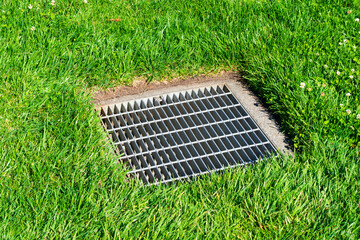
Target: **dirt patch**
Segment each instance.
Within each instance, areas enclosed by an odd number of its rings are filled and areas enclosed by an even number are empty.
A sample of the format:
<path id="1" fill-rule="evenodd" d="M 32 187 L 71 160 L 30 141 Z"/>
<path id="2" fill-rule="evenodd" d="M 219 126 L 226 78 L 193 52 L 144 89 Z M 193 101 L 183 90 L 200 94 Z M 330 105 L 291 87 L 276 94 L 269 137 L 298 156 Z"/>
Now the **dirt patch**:
<path id="1" fill-rule="evenodd" d="M 148 83 L 145 79 L 143 80 L 135 80 L 131 86 L 120 86 L 113 88 L 93 92 L 93 103 L 96 105 L 101 105 L 101 103 L 111 99 L 117 98 L 121 96 L 130 95 L 134 95 L 142 93 L 151 90 L 158 90 L 165 89 L 171 87 L 181 86 L 206 82 L 213 81 L 234 80 L 239 80 L 242 78 L 238 72 L 227 72 L 223 71 L 218 74 L 210 76 L 202 75 L 195 76 L 188 78 L 176 78 L 169 81 L 156 81 Z"/>

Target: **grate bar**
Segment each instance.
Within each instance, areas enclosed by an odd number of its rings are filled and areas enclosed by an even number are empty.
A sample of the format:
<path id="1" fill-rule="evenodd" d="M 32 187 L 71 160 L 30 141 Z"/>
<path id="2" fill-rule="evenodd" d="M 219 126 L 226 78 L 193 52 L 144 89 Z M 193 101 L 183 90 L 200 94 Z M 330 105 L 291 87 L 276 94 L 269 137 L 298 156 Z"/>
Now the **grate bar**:
<path id="1" fill-rule="evenodd" d="M 135 113 L 140 112 L 145 109 L 149 109 L 148 108 L 145 103 L 140 107 L 135 101 L 134 105 L 135 107 L 135 103 L 138 107 L 139 108 L 134 110 L 131 105 L 128 105 L 127 110 L 124 106 L 124 108 L 122 108 L 122 111 L 114 114 L 109 114 L 109 113 L 106 115 L 101 117 L 101 119 L 104 119 L 115 116 L 115 117 L 128 113 Z M 167 106 L 170 106 L 180 104 L 183 102 L 181 101 L 177 102 L 169 103 L 166 103 Z M 202 96 L 204 97 L 200 97 L 199 100 L 203 99 L 207 99 L 213 97 L 211 96 Z M 224 94 L 219 94 L 220 96 L 231 95 L 231 93 L 222 93 Z M 154 109 L 159 108 L 160 108 L 164 105 L 161 105 L 153 107 Z M 187 101 L 188 103 L 188 100 L 183 100 L 184 102 Z M 141 100 L 142 103 L 145 100 Z M 108 116 L 108 115 L 112 115 L 113 116 Z M 128 110 L 131 109 L 133 110 Z M 163 99 L 162 97 L 161 99 Z"/>
<path id="2" fill-rule="evenodd" d="M 151 108 L 153 109 L 147 109 L 145 110 L 147 114 L 145 115 L 152 120 L 141 120 L 143 121 L 137 123 L 133 123 L 131 117 L 130 119 L 129 114 L 122 114 L 126 116 L 126 120 L 121 116 L 123 115 L 118 115 L 115 117 L 112 116 L 107 118 L 102 119 L 105 120 L 106 126 L 113 126 L 109 120 L 110 117 L 116 123 L 115 123 L 117 127 L 115 128 L 108 128 L 107 131 L 113 131 L 125 129 L 129 127 L 129 126 L 134 127 L 143 125 L 145 123 L 150 123 L 148 124 L 161 122 L 164 120 L 157 115 L 155 111 L 151 111 L 159 118 L 157 119 L 152 118 L 153 114 L 151 114 L 149 110 L 153 110 L 156 108 Z M 178 118 L 182 118 L 185 116 L 190 116 L 200 114 L 196 112 L 190 112 L 192 113 L 187 113 L 173 116 L 168 118 L 168 120 L 176 119 Z M 212 112 L 223 109 L 223 107 L 218 107 L 220 108 L 216 108 L 209 110 L 210 115 L 207 116 L 211 116 Z M 241 105 L 239 104 L 235 104 L 228 107 L 227 108 L 232 107 L 236 108 L 237 107 L 241 107 Z M 117 116 L 120 120 L 120 123 L 117 119 Z M 242 117 L 242 114 L 238 116 Z M 131 124 L 127 124 L 128 121 Z M 111 110 L 107 112 L 112 112 Z"/>
<path id="3" fill-rule="evenodd" d="M 259 131 L 259 129 L 254 129 L 256 130 L 251 130 L 242 132 L 237 134 L 229 133 L 231 134 L 225 134 L 221 136 L 212 137 L 207 139 L 195 140 L 197 143 L 201 143 L 206 142 L 210 140 L 219 140 L 226 139 L 231 136 L 240 136 L 240 140 L 241 139 L 245 139 L 240 135 L 245 134 L 248 132 Z M 176 144 L 176 146 L 181 147 L 186 147 L 193 144 L 193 142 L 185 135 L 182 136 L 186 139 L 187 143 L 184 143 L 181 137 L 176 137 L 177 140 L 174 140 L 170 134 L 171 139 L 174 142 L 179 142 L 179 144 Z M 139 153 L 134 153 L 130 155 L 124 156 L 127 157 L 131 157 L 135 156 L 135 157 L 143 154 L 143 152 L 141 152 L 139 148 L 136 148 L 138 152 Z M 161 149 L 164 150 L 170 149 L 174 146 L 168 145 L 170 146 L 166 147 L 161 146 Z M 150 150 L 145 151 L 151 153 L 158 150 L 156 147 L 155 149 L 151 150 Z M 243 140 L 244 144 L 241 145 L 245 147 L 247 146 L 247 144 L 245 140 Z M 191 133 L 192 135 L 193 137 L 193 133 Z M 125 154 L 127 153 L 125 152 L 124 152 Z"/>
<path id="4" fill-rule="evenodd" d="M 227 123 L 233 121 L 249 118 L 250 118 L 250 116 L 246 116 L 244 117 L 240 117 L 232 119 L 224 120 L 223 119 L 222 123 Z M 206 127 L 216 125 L 219 123 L 216 122 L 212 123 L 202 124 L 201 127 Z M 131 140 L 125 139 L 127 140 L 117 141 L 114 143 L 115 145 L 120 144 L 126 142 L 133 141 L 137 141 L 135 140 Z M 197 125 L 192 127 L 187 127 L 183 128 L 184 132 L 186 130 L 191 130 L 200 128 Z M 145 123 L 144 125 L 140 125 L 139 127 L 143 133 L 141 134 L 143 135 L 147 134 L 147 133 L 144 128 Z M 139 138 L 146 138 L 149 136 L 162 136 L 163 134 L 164 133 L 160 133 L 156 134 L 153 134 L 142 137 Z M 173 130 L 168 132 L 169 134 L 177 132 L 179 130 Z M 112 129 L 107 131 L 111 132 L 110 133 L 114 132 Z M 118 128 L 117 130 L 119 130 Z"/>
<path id="5" fill-rule="evenodd" d="M 230 150 L 222 150 L 224 151 L 217 152 L 211 153 L 213 154 L 208 154 L 200 156 L 198 156 L 197 158 L 193 158 L 196 159 L 209 156 L 219 155 L 230 152 L 228 151 Z M 253 145 L 252 145 L 244 147 L 239 147 L 231 150 L 231 152 L 234 151 L 245 150 L 243 149 L 254 147 L 259 144 L 255 144 Z M 134 173 L 142 171 L 147 169 L 148 168 L 143 168 L 139 169 L 136 169 L 128 172 L 130 173 Z M 247 161 L 242 162 L 247 164 L 250 163 L 254 163 L 258 161 L 258 160 L 253 161 L 253 160 L 250 159 L 250 160 L 246 162 Z M 161 165 L 155 165 L 157 166 L 153 166 L 149 167 L 149 169 L 154 168 L 160 167 L 159 166 Z M 186 159 L 176 161 L 179 163 L 183 161 L 189 161 Z M 173 163 L 165 163 L 161 166 L 165 166 L 171 164 Z M 270 142 L 268 142 L 264 144 L 270 144 Z M 241 165 L 242 164 L 238 164 L 237 166 Z"/>

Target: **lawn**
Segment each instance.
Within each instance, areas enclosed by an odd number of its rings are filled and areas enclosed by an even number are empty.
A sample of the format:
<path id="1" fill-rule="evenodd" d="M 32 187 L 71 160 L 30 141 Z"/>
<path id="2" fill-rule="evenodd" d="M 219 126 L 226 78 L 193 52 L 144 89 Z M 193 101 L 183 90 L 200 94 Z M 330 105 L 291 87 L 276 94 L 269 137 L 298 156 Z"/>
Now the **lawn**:
<path id="1" fill-rule="evenodd" d="M 279 0 L 275 1 L 257 0 L 153 0 L 87 0 L 48 0 L 24 1 L 2 0 L 0 6 L 0 239 L 125 239 L 129 238 L 174 239 L 294 238 L 317 239 L 358 239 L 360 235 L 360 104 L 358 87 L 360 75 L 360 1 L 328 0 Z M 215 73 L 221 70 L 238 70 L 282 122 L 282 128 L 294 142 L 295 154 L 278 159 L 271 159 L 253 166 L 205 176 L 202 180 L 168 186 L 142 187 L 139 183 L 125 181 L 126 168 L 118 163 L 91 102 L 93 89 L 105 88 L 131 83 L 132 79 L 140 77 L 153 81 L 197 74 Z"/>

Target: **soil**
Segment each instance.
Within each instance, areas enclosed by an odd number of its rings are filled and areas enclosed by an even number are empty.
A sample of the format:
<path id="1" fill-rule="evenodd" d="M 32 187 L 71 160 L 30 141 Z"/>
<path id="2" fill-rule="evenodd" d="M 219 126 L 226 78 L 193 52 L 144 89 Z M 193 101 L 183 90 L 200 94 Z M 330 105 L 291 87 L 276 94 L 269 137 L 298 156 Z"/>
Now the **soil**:
<path id="1" fill-rule="evenodd" d="M 146 80 L 135 80 L 131 86 L 120 86 L 113 88 L 93 92 L 93 104 L 97 105 L 107 100 L 116 98 L 120 96 L 140 94 L 146 91 L 153 90 L 157 89 L 158 90 L 166 88 L 178 86 L 183 85 L 193 84 L 211 81 L 234 80 L 241 80 L 241 75 L 237 72 L 227 72 L 223 71 L 218 74 L 210 76 L 206 75 L 200 75 L 194 76 L 187 78 L 176 78 L 169 81 L 156 81 L 148 83 Z"/>

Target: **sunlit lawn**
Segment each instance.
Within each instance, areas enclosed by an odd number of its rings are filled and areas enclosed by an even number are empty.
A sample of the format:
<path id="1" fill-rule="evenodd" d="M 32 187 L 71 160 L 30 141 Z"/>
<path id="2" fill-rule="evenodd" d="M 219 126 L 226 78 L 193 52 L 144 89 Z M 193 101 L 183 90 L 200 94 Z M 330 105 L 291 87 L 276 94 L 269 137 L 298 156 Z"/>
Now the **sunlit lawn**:
<path id="1" fill-rule="evenodd" d="M 166 0 L 152 1 L 88 0 L 24 1 L 2 0 L 0 6 L 0 239 L 75 239 L 120 238 L 185 239 L 204 238 L 213 239 L 254 238 L 359 239 L 360 177 L 359 173 L 360 117 L 359 85 L 360 67 L 360 11 L 356 1 L 309 1 L 291 0 L 269 1 L 212 1 Z M 282 122 L 282 128 L 295 143 L 295 155 L 260 163 L 255 166 L 229 171 L 220 175 L 214 174 L 198 181 L 168 186 L 141 187 L 137 182 L 125 183 L 126 168 L 119 164 L 102 129 L 98 115 L 90 103 L 92 87 L 105 88 L 131 82 L 134 77 L 144 77 L 151 81 L 168 78 L 225 70 L 239 70 Z"/>

